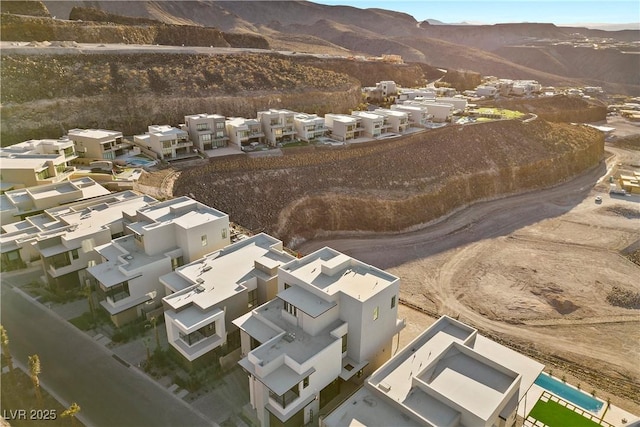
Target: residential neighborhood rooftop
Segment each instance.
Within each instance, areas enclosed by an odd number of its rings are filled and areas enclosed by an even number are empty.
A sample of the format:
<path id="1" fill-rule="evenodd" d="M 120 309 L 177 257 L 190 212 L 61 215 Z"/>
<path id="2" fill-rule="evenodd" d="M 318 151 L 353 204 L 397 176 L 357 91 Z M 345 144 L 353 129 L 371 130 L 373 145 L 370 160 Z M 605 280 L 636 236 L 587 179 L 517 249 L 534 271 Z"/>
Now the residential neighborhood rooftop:
<path id="1" fill-rule="evenodd" d="M 359 300 L 366 300 L 377 293 L 383 288 L 399 280 L 396 276 L 343 254 L 333 249 L 326 247 L 300 259 L 296 260 L 282 267 L 282 269 L 328 295 L 335 295 L 338 291 Z"/>
<path id="2" fill-rule="evenodd" d="M 274 267 L 288 262 L 294 258 L 283 252 L 272 249 L 276 247 L 281 248 L 282 242 L 268 235 L 261 233 L 228 246 L 221 250 L 211 253 L 200 259 L 177 269 L 173 272 L 160 277 L 160 281 L 176 292 L 164 298 L 164 302 L 175 310 L 187 305 L 192 304 L 204 310 L 246 289 L 245 283 L 259 276 L 268 276 L 268 274 L 256 268 L 256 261 Z"/>
<path id="3" fill-rule="evenodd" d="M 543 365 L 523 355 L 513 351 L 478 334 L 476 330 L 456 320 L 443 316 L 391 359 L 371 375 L 364 387 L 328 416 L 325 420 L 325 426 L 354 425 L 382 426 L 384 418 L 391 416 L 407 425 L 437 425 L 462 426 L 459 416 L 462 410 L 483 420 L 488 420 L 498 412 L 503 418 L 512 413 L 542 370 Z"/>
<path id="4" fill-rule="evenodd" d="M 77 136 L 94 139 L 104 139 L 111 138 L 122 137 L 122 132 L 118 131 L 107 130 L 101 129 L 72 129 L 68 131 L 68 136 Z"/>

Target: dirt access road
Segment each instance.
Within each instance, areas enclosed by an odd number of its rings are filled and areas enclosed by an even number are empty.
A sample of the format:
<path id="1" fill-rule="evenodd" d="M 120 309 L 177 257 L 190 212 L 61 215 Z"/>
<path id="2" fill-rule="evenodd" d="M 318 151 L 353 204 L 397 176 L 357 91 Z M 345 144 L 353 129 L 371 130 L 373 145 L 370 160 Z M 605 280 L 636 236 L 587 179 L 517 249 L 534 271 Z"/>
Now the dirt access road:
<path id="1" fill-rule="evenodd" d="M 621 255 L 620 251 L 640 240 L 640 197 L 613 197 L 608 195 L 608 175 L 622 165 L 640 164 L 640 152 L 607 147 L 610 156 L 607 162 L 567 182 L 552 188 L 475 204 L 416 231 L 402 234 L 348 236 L 307 242 L 300 246 L 300 253 L 307 253 L 324 246 L 329 246 L 397 275 L 402 279 L 400 298 L 434 316 L 449 314 L 475 326 L 482 332 L 547 364 L 547 368 L 567 372 L 568 378 L 622 398 L 612 398 L 613 403 L 635 413 L 640 413 L 639 379 L 640 353 L 640 316 L 638 311 L 612 306 L 605 300 L 613 285 L 640 293 L 640 268 Z M 602 197 L 602 203 L 595 203 L 596 194 Z M 414 313 L 411 321 L 421 321 Z M 433 321 L 425 318 L 425 326 Z"/>

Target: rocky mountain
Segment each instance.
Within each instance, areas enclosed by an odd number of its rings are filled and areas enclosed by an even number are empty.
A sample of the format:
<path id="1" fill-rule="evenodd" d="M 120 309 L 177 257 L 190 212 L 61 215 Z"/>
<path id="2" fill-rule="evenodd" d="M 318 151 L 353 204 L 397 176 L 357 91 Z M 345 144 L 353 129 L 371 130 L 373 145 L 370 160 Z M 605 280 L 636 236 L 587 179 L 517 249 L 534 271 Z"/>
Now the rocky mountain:
<path id="1" fill-rule="evenodd" d="M 609 31 L 531 23 L 486 25 L 439 25 L 425 21 L 419 22 L 408 14 L 380 9 L 360 9 L 348 6 L 332 6 L 316 4 L 309 1 L 201 1 L 44 1 L 50 13 L 60 18 L 67 18 L 72 8 L 77 6 L 97 8 L 109 13 L 156 20 L 170 24 L 185 24 L 212 27 L 228 32 L 250 33 L 264 37 L 273 49 L 345 55 L 366 55 L 399 54 L 407 62 L 421 62 L 448 69 L 465 69 L 506 78 L 535 79 L 546 85 L 560 86 L 577 82 L 587 85 L 603 86 L 607 91 L 640 95 L 640 57 L 637 53 L 640 30 Z"/>

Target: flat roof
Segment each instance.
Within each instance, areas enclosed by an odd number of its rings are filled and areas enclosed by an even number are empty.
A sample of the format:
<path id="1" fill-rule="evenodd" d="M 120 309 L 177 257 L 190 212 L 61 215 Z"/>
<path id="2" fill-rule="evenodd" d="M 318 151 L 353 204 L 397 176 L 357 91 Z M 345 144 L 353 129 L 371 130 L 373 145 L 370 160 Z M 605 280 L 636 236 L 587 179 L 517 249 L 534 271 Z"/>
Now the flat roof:
<path id="1" fill-rule="evenodd" d="M 416 377 L 423 381 L 443 396 L 484 420 L 489 419 L 492 414 L 503 402 L 509 389 L 518 379 L 518 374 L 505 369 L 499 370 L 484 361 L 478 353 L 463 351 L 469 348 L 459 343 L 451 343 L 444 352 L 438 355 L 430 367 L 419 373 Z M 420 412 L 429 413 L 429 407 L 422 406 Z"/>
<path id="2" fill-rule="evenodd" d="M 384 120 L 384 116 L 380 114 L 370 112 L 362 111 L 353 111 L 352 114 L 353 116 L 357 116 L 357 117 L 369 119 L 374 120 Z"/>
<path id="3" fill-rule="evenodd" d="M 213 218 L 221 218 L 228 217 L 227 214 L 210 207 L 188 197 L 183 196 L 144 208 L 138 209 L 138 216 L 142 218 L 139 222 L 144 222 L 146 220 L 150 222 L 174 222 L 183 227 L 188 228 L 193 225 L 198 225 Z M 187 214 L 191 214 L 188 220 L 182 221 L 180 218 Z"/>
<path id="4" fill-rule="evenodd" d="M 254 310 L 259 320 L 265 319 L 285 333 L 284 335 L 277 337 L 255 349 L 251 352 L 265 365 L 285 354 L 299 364 L 303 364 L 308 360 L 316 355 L 332 343 L 340 339 L 333 336 L 329 333 L 344 323 L 343 321 L 337 320 L 322 331 L 313 336 L 306 333 L 302 328 L 298 327 L 282 317 L 282 311 L 284 308 L 284 302 L 277 298 L 266 303 Z"/>
<path id="5" fill-rule="evenodd" d="M 298 286 L 293 286 L 278 293 L 277 297 L 291 304 L 311 317 L 316 318 L 338 304 L 334 301 L 328 302 L 308 291 Z"/>
<path id="6" fill-rule="evenodd" d="M 325 119 L 328 117 L 333 119 L 335 121 L 346 123 L 350 123 L 357 122 L 358 118 L 350 115 L 338 114 L 325 114 Z"/>
<path id="7" fill-rule="evenodd" d="M 200 113 L 201 114 L 197 114 L 189 115 L 185 116 L 185 120 L 186 118 L 193 119 L 225 119 L 225 116 L 220 115 L 216 114 Z"/>
<path id="8" fill-rule="evenodd" d="M 94 139 L 104 139 L 111 138 L 122 137 L 122 132 L 118 131 L 107 130 L 101 129 L 72 129 L 68 131 L 68 136 L 77 136 Z"/>
<path id="9" fill-rule="evenodd" d="M 205 310 L 247 289 L 244 285 L 247 281 L 266 274 L 255 267 L 255 261 L 264 262 L 269 261 L 273 263 L 270 267 L 276 267 L 291 261 L 293 257 L 282 251 L 282 242 L 268 235 L 262 233 L 237 242 L 177 269 L 173 272 L 160 278 L 163 283 L 167 283 L 172 287 L 184 289 L 165 297 L 163 301 L 176 310 L 188 304 L 193 304 Z"/>
<path id="10" fill-rule="evenodd" d="M 416 421 L 405 414 L 401 413 L 385 399 L 382 399 L 373 393 L 366 387 L 362 387 L 348 398 L 343 403 L 330 413 L 323 418 L 323 423 L 328 427 L 352 427 L 385 426 L 421 427 L 424 425 Z M 436 424 L 437 425 L 451 425 L 446 423 Z"/>
<path id="11" fill-rule="evenodd" d="M 167 316 L 182 328 L 185 332 L 189 333 L 200 328 L 201 327 L 211 323 L 214 318 L 219 316 L 225 312 L 221 309 L 217 308 L 204 313 L 196 307 L 189 307 L 178 312 L 170 311 L 166 312 Z"/>
<path id="12" fill-rule="evenodd" d="M 279 329 L 275 329 L 253 316 L 251 312 L 250 312 L 236 319 L 231 322 L 236 326 L 246 332 L 261 343 L 265 343 L 281 333 L 283 332 Z"/>
<path id="13" fill-rule="evenodd" d="M 334 295 L 340 292 L 362 301 L 368 299 L 399 280 L 396 276 L 343 254 L 333 249 L 325 247 L 300 259 L 295 260 L 282 267 L 283 270 L 298 278 L 302 281 L 329 295 Z"/>
<path id="14" fill-rule="evenodd" d="M 502 412 L 514 406 L 526 393 L 542 370 L 543 365 L 527 357 L 479 335 L 475 329 L 459 321 L 443 316 L 370 376 L 366 385 L 370 394 L 381 401 L 396 402 L 391 408 L 397 418 L 403 413 L 408 416 L 416 416 L 435 425 L 451 425 L 459 412 L 448 402 L 453 402 L 486 421 L 502 405 L 506 405 Z M 365 407 L 345 408 L 346 403 L 336 410 L 340 417 L 360 418 Z M 385 425 L 373 421 L 370 425 Z M 331 413 L 328 418 L 334 420 Z"/>

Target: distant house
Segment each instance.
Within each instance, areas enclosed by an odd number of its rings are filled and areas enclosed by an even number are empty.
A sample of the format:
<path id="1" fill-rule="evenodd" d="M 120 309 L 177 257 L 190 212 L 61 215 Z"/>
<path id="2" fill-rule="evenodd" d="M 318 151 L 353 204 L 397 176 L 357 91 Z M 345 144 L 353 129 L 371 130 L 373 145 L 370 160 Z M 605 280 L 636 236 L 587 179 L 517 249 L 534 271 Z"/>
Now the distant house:
<path id="1" fill-rule="evenodd" d="M 169 344 L 192 366 L 207 363 L 217 364 L 218 357 L 240 347 L 240 331 L 231 321 L 276 296 L 278 267 L 294 259 L 283 250 L 282 242 L 265 234 L 258 234 L 211 253 L 160 277 L 160 282 L 165 286 L 167 296 L 163 298 L 164 314 Z"/>
<path id="2" fill-rule="evenodd" d="M 225 125 L 231 142 L 239 148 L 242 149 L 249 147 L 254 144 L 262 144 L 265 140 L 265 133 L 263 132 L 261 123 L 257 119 L 235 118 L 230 118 L 225 121 Z"/>
<path id="3" fill-rule="evenodd" d="M 444 315 L 430 327 L 371 375 L 363 387 L 351 396 L 321 420 L 320 427 L 354 426 L 383 427 L 399 425 L 411 427 L 453 426 L 504 427 L 516 425 L 517 411 L 544 366 L 479 334 L 478 330 Z"/>
<path id="4" fill-rule="evenodd" d="M 272 109 L 265 111 L 259 111 L 257 114 L 257 120 L 261 123 L 263 132 L 264 132 L 266 141 L 270 146 L 275 146 L 284 142 L 290 142 L 296 139 L 296 131 L 294 123 L 294 115 L 297 113 L 287 110 Z"/>
<path id="5" fill-rule="evenodd" d="M 227 146 L 229 139 L 225 124 L 225 117 L 217 114 L 205 114 L 188 115 L 184 117 L 185 123 L 180 125 L 181 129 L 188 132 L 190 139 L 199 150 L 203 151 L 215 148 Z"/>
<path id="6" fill-rule="evenodd" d="M 341 141 L 348 141 L 359 138 L 362 136 L 364 130 L 361 125 L 361 119 L 358 117 L 340 114 L 325 114 L 325 124 L 330 131 L 331 138 Z"/>
<path id="7" fill-rule="evenodd" d="M 378 108 L 372 112 L 378 114 L 385 116 L 385 124 L 388 124 L 388 131 L 402 134 L 408 129 L 409 123 L 408 115 L 406 112 L 389 109 Z"/>
<path id="8" fill-rule="evenodd" d="M 4 225 L 23 220 L 29 216 L 41 213 L 46 209 L 66 204 L 109 194 L 108 190 L 90 178 L 85 177 L 68 181 L 63 181 L 50 184 L 8 191 L 0 197 L 1 224 Z"/>
<path id="9" fill-rule="evenodd" d="M 329 248 L 324 248 L 302 258 L 294 260 L 278 268 L 278 293 L 276 298 L 256 308 L 232 322 L 241 329 L 242 359 L 239 363 L 248 375 L 251 405 L 256 411 L 261 426 L 307 425 L 315 421 L 320 410 L 339 393 L 343 382 L 361 383 L 364 377 L 391 357 L 392 339 L 404 326 L 404 322 L 397 319 L 399 282 L 397 277 Z"/>
<path id="10" fill-rule="evenodd" d="M 61 138 L 57 140 L 53 139 L 32 140 L 0 148 L 0 154 L 1 174 L 0 179 L 2 192 L 18 188 L 31 187 L 68 180 L 76 169 L 68 164 L 77 157 L 73 141 L 67 138 Z"/>
<path id="11" fill-rule="evenodd" d="M 386 123 L 385 116 L 377 113 L 361 111 L 353 111 L 351 115 L 356 117 L 360 119 L 362 128 L 363 128 L 363 133 L 365 137 L 375 138 L 388 131 L 389 127 L 388 123 Z"/>
<path id="12" fill-rule="evenodd" d="M 123 141 L 122 132 L 99 129 L 70 129 L 67 136 L 75 143 L 76 150 L 79 156 L 85 158 L 95 159 L 114 160 L 118 157 L 124 156 L 135 150 L 133 144 Z"/>
<path id="13" fill-rule="evenodd" d="M 499 94 L 499 92 L 497 88 L 493 86 L 482 85 L 477 87 L 476 88 L 475 93 L 477 96 L 484 97 L 494 97 Z"/>
<path id="14" fill-rule="evenodd" d="M 125 215 L 126 223 L 126 235 L 101 246 L 96 246 L 95 251 L 101 255 L 103 262 L 88 269 L 89 274 L 94 278 L 99 291 L 102 307 L 108 312 L 117 327 L 134 320 L 159 306 L 165 290 L 159 278 L 186 263 L 190 263 L 208 253 L 222 248 L 230 244 L 228 215 L 187 197 L 180 197 L 137 210 L 135 213 Z"/>
<path id="15" fill-rule="evenodd" d="M 406 100 L 404 104 L 395 104 L 391 106 L 391 110 L 402 112 L 407 114 L 409 123 L 408 121 L 409 126 L 414 127 L 424 127 L 429 122 L 433 115 L 429 114 L 427 106 L 419 104 L 410 104 L 406 103 L 412 101 L 407 101 Z"/>
<path id="16" fill-rule="evenodd" d="M 189 139 L 189 135 L 186 131 L 167 125 L 150 125 L 147 132 L 143 135 L 134 135 L 134 142 L 142 147 L 152 151 L 159 159 L 168 160 L 172 160 L 197 156 L 193 151 L 193 142 Z"/>
<path id="17" fill-rule="evenodd" d="M 91 199 L 75 201 L 59 207 L 46 208 L 43 213 L 31 215 L 19 222 L 3 222 L 0 244 L 3 271 L 24 268 L 34 261 L 44 260 L 46 281 L 53 287 L 72 288 L 85 284 L 83 271 L 87 266 L 87 261 L 100 259 L 92 251 L 93 245 L 108 241 L 123 232 L 122 211 L 152 204 L 156 199 L 130 191 L 104 195 L 103 188 L 95 183 L 88 188 L 93 192 Z M 61 201 L 67 193 L 86 194 L 77 190 L 77 181 L 92 181 L 87 178 L 80 180 L 54 184 L 46 191 L 36 193 L 34 201 L 48 202 L 57 198 Z M 31 210 L 30 198 L 25 196 L 23 208 Z M 19 192 L 15 195 L 22 196 Z"/>
<path id="18" fill-rule="evenodd" d="M 294 126 L 295 126 L 298 139 L 307 142 L 314 140 L 327 134 L 328 129 L 325 125 L 325 119 L 314 114 L 296 113 L 294 116 Z"/>

